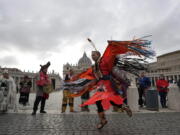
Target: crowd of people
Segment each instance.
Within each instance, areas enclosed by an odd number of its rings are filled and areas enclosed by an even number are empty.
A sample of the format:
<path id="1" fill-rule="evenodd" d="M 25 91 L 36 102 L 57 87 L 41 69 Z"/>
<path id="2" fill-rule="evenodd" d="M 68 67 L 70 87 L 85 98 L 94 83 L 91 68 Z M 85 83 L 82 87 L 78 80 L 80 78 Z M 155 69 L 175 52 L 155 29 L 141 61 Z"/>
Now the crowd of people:
<path id="1" fill-rule="evenodd" d="M 24 106 L 29 105 L 29 95 L 31 91 L 32 83 L 29 77 L 26 74 L 20 82 L 19 86 L 20 86 L 19 90 L 17 90 L 17 87 L 14 80 L 9 74 L 8 70 L 4 70 L 1 76 L 0 77 L 0 112 L 4 113 L 8 112 L 9 109 L 11 109 L 15 112 L 19 111 L 18 110 L 17 103 L 17 92 L 19 91 L 20 94 L 19 99 L 19 104 L 23 105 Z M 35 115 L 38 108 L 39 103 L 41 102 L 41 106 L 40 113 L 47 113 L 44 111 L 46 99 L 48 99 L 49 95 L 49 94 L 52 90 L 52 88 L 51 83 L 47 74 L 47 70 L 50 65 L 50 62 L 48 62 L 48 63 L 42 66 L 42 64 L 40 70 L 37 76 L 37 80 L 36 83 L 37 87 L 36 96 L 34 103 L 32 115 Z"/>
<path id="2" fill-rule="evenodd" d="M 169 90 L 170 83 L 171 84 L 176 84 L 179 89 L 180 89 L 180 79 L 177 80 L 176 83 L 173 83 L 176 81 L 171 80 L 173 79 L 167 80 L 166 80 L 164 75 L 162 74 L 160 74 L 155 83 L 156 88 L 155 88 L 158 92 L 160 99 L 160 103 L 162 108 L 168 108 L 167 105 L 167 99 L 168 101 L 167 97 Z M 151 84 L 150 78 L 146 77 L 144 72 L 143 71 L 137 81 L 137 85 L 139 96 L 139 98 L 138 103 L 141 108 L 144 106 L 146 106 L 146 94 L 147 90 L 148 90 L 152 87 Z"/>
<path id="3" fill-rule="evenodd" d="M 24 106 L 28 106 L 30 105 L 29 100 L 29 96 L 31 92 L 32 83 L 30 78 L 26 75 L 23 77 L 19 84 L 20 87 L 19 87 L 17 91 L 17 87 L 14 80 L 9 74 L 8 70 L 4 70 L 1 76 L 0 77 L 0 112 L 5 113 L 10 109 L 17 113 L 18 111 L 17 99 L 20 105 Z M 40 109 L 40 113 L 46 113 L 45 109 L 45 105 L 46 101 L 49 97 L 49 94 L 52 90 L 51 83 L 47 74 L 48 67 L 50 66 L 50 62 L 46 63 L 48 64 L 42 65 L 41 65 L 39 73 L 36 78 L 37 80 L 36 82 L 37 88 L 35 100 L 33 106 L 33 110 L 32 115 L 36 115 L 36 113 L 38 109 L 39 103 L 41 103 Z M 67 89 L 64 89 L 63 92 L 62 106 L 62 110 L 61 113 L 64 113 L 68 104 L 70 108 L 70 112 L 74 112 L 74 98 L 68 96 L 72 93 Z M 74 71 L 70 70 L 69 74 L 66 74 L 64 81 L 65 82 L 67 82 L 72 76 L 73 72 Z M 87 94 L 82 95 L 82 103 L 89 98 L 89 92 L 85 93 Z M 82 111 L 89 111 L 87 105 L 86 107 L 82 107 Z M 19 99 L 18 99 L 17 98 L 17 94 L 19 91 Z"/>

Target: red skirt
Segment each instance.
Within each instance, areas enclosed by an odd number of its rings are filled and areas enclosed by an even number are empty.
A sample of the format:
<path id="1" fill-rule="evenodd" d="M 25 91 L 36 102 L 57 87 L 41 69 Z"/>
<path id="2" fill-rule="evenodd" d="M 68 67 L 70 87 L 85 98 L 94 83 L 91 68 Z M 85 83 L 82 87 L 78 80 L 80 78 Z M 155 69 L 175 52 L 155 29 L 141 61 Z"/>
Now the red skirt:
<path id="1" fill-rule="evenodd" d="M 97 102 L 95 101 L 101 101 L 99 100 L 103 101 L 101 103 L 103 107 L 104 110 L 108 110 L 109 109 L 111 105 L 110 101 L 114 102 L 115 104 L 119 105 L 123 104 L 123 100 L 125 100 L 119 95 L 118 95 L 112 87 L 112 85 L 110 81 L 111 80 L 100 80 L 97 85 L 98 89 L 103 89 L 103 91 L 97 91 L 91 98 L 81 105 L 81 107 L 84 106 L 94 104 Z"/>

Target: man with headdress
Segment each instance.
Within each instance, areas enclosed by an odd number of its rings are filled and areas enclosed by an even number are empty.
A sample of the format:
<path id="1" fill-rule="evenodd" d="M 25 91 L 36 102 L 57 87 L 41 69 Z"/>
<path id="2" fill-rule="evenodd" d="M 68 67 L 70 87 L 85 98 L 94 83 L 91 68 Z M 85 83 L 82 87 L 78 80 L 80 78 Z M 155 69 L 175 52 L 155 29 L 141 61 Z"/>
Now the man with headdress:
<path id="1" fill-rule="evenodd" d="M 84 93 L 83 91 L 81 94 L 82 95 L 87 92 L 88 89 L 92 89 L 92 87 L 95 86 L 93 89 L 95 89 L 97 90 L 93 96 L 91 97 L 81 105 L 81 107 L 88 106 L 86 105 L 96 104 L 97 108 L 98 114 L 100 121 L 97 126 L 97 129 L 100 129 L 104 127 L 107 123 L 107 121 L 105 115 L 105 110 L 108 110 L 110 107 L 112 105 L 122 109 L 125 110 L 130 117 L 132 116 L 132 113 L 130 109 L 127 105 L 123 104 L 123 98 L 118 94 L 120 93 L 116 92 L 114 87 L 116 87 L 111 83 L 113 82 L 112 77 L 112 67 L 107 67 L 111 64 L 107 59 L 103 59 L 106 57 L 101 57 L 101 55 L 99 51 L 92 51 L 91 55 L 93 60 L 95 63 L 92 67 L 85 72 L 79 75 L 79 78 L 87 78 L 93 81 L 84 80 L 86 81 L 80 81 L 79 85 L 75 83 L 75 86 L 81 85 L 85 85 Z M 116 72 L 115 70 L 114 74 Z M 74 96 L 73 93 L 72 96 Z"/>
<path id="2" fill-rule="evenodd" d="M 112 79 L 112 73 L 111 73 L 113 68 L 112 67 L 110 71 L 108 68 L 109 64 L 105 59 L 101 58 L 101 55 L 99 51 L 92 51 L 92 58 L 95 63 L 93 67 L 92 68 L 93 75 L 95 76 L 97 85 L 97 91 L 89 100 L 85 102 L 82 106 L 85 106 L 94 103 L 96 103 L 96 105 L 98 109 L 98 114 L 100 121 L 100 122 L 97 126 L 98 129 L 101 129 L 107 122 L 104 111 L 108 109 L 111 105 L 115 106 L 119 108 L 123 108 L 123 111 L 124 109 L 131 118 L 132 114 L 132 113 L 128 106 L 124 105 L 126 104 L 123 105 L 123 99 L 115 89 L 116 85 L 112 83 L 115 81 L 113 80 Z"/>
<path id="3" fill-rule="evenodd" d="M 12 77 L 9 75 L 8 70 L 4 70 L 2 76 L 0 76 L 0 111 L 5 112 L 9 111 L 8 110 L 8 109 L 12 109 L 17 112 L 16 96 L 16 86 L 14 81 Z"/>
<path id="4" fill-rule="evenodd" d="M 30 90 L 32 86 L 32 83 L 27 75 L 25 75 L 23 79 L 20 83 L 20 94 L 19 103 L 25 106 L 28 102 L 29 100 L 29 96 Z"/>
<path id="5" fill-rule="evenodd" d="M 36 115 L 36 114 L 38 107 L 38 106 L 41 101 L 41 104 L 40 113 L 46 113 L 45 109 L 44 111 L 46 99 L 50 98 L 49 97 L 49 94 L 48 94 L 44 92 L 47 86 L 50 85 L 50 81 L 48 76 L 47 73 L 48 67 L 50 66 L 50 62 L 46 62 L 48 63 L 44 65 L 40 65 L 41 67 L 39 73 L 38 77 L 39 75 L 39 77 L 37 81 L 36 80 L 37 87 L 36 98 L 34 103 L 32 115 Z"/>
<path id="6" fill-rule="evenodd" d="M 91 98 L 81 105 L 82 106 L 90 105 L 92 104 L 96 104 L 98 109 L 97 110 L 100 121 L 97 126 L 97 129 L 100 129 L 104 127 L 107 123 L 107 121 L 105 117 L 105 113 L 104 111 L 109 109 L 112 105 L 122 109 L 126 111 L 126 112 L 131 118 L 132 114 L 132 113 L 130 109 L 124 102 L 124 98 L 120 96 L 119 91 L 116 86 L 120 82 L 124 86 L 120 89 L 124 88 L 127 89 L 128 85 L 128 84 L 119 71 L 123 68 L 118 68 L 118 72 L 113 72 L 113 68 L 115 65 L 115 60 L 116 56 L 120 54 L 124 54 L 128 52 L 130 52 L 135 55 L 147 57 L 154 55 L 154 53 L 148 50 L 145 46 L 149 45 L 151 43 L 146 40 L 134 40 L 130 41 L 108 41 L 108 45 L 102 57 L 101 58 L 101 54 L 95 47 L 95 51 L 92 51 L 91 55 L 94 62 L 95 62 L 94 66 L 93 66 L 89 68 L 84 72 L 79 74 L 73 78 L 71 79 L 72 83 L 68 83 L 67 86 L 71 87 L 76 85 L 78 90 L 78 86 L 83 86 L 80 92 L 76 94 L 74 94 L 70 95 L 74 97 L 76 96 L 80 96 L 86 92 L 89 91 L 93 90 L 97 90 L 94 94 L 94 95 L 90 97 Z M 128 69 L 127 72 L 131 67 L 133 68 L 132 64 L 128 65 L 124 64 L 124 68 L 123 69 Z M 117 83 L 112 79 L 115 79 L 118 83 Z M 92 42 L 89 38 L 88 41 Z M 125 82 L 124 84 L 121 82 Z M 91 45 L 95 46 L 94 44 Z M 115 84 L 112 83 L 114 82 Z"/>

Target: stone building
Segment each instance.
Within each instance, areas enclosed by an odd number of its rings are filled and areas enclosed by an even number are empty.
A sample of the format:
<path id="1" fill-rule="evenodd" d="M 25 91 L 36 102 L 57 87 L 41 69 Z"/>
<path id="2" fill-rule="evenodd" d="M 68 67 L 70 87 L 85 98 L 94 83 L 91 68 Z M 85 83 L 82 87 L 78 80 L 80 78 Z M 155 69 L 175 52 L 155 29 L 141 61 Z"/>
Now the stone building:
<path id="1" fill-rule="evenodd" d="M 18 89 L 19 87 L 20 81 L 24 79 L 22 78 L 26 75 L 31 79 L 32 85 L 31 91 L 36 91 L 36 82 L 38 74 L 39 73 L 29 72 L 25 72 L 25 71 L 23 72 L 20 70 L 16 68 L 1 68 L 0 66 L 0 74 L 6 69 L 7 69 L 10 75 L 11 76 L 12 76 L 15 81 L 15 82 L 17 86 Z M 54 70 L 52 73 L 48 73 L 54 89 L 57 90 L 59 87 L 60 89 L 62 79 L 61 78 L 59 75 L 60 74 L 54 73 Z"/>
<path id="2" fill-rule="evenodd" d="M 163 74 L 165 77 L 165 79 L 170 81 L 177 82 L 178 79 L 180 79 L 180 50 L 179 50 L 172 52 L 161 55 L 157 57 L 157 62 L 151 63 L 149 65 L 149 70 L 147 74 L 147 76 L 151 78 L 152 84 L 154 86 L 156 81 L 159 77 L 160 74 Z"/>
<path id="3" fill-rule="evenodd" d="M 64 65 L 63 66 L 63 76 L 66 76 L 64 75 L 69 74 L 69 71 L 72 70 L 73 70 L 74 74 L 76 74 L 80 73 L 84 71 L 92 65 L 91 59 L 87 57 L 86 53 L 84 52 L 83 56 L 79 59 L 78 63 L 74 65 L 68 63 Z"/>

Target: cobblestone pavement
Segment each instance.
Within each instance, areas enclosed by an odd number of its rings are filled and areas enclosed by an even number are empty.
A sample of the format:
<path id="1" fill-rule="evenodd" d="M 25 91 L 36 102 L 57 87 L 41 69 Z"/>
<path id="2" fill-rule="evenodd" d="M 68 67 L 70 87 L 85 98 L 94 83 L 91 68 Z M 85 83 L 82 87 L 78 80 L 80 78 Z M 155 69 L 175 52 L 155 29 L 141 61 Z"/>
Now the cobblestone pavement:
<path id="1" fill-rule="evenodd" d="M 180 112 L 174 112 L 171 110 L 166 109 L 162 109 L 158 112 L 154 111 L 149 111 L 142 109 L 138 112 L 134 112 L 132 118 L 130 118 L 126 115 L 122 113 L 115 113 L 110 110 L 106 112 L 108 121 L 108 124 L 101 130 L 97 130 L 95 126 L 98 122 L 98 118 L 96 112 L 96 106 L 94 105 L 90 106 L 90 112 L 88 113 L 84 112 L 80 112 L 79 104 L 81 103 L 80 97 L 75 99 L 75 107 L 76 113 L 69 113 L 69 107 L 65 114 L 60 113 L 62 101 L 62 92 L 55 92 L 50 95 L 49 101 L 48 99 L 46 105 L 46 110 L 49 114 L 39 114 L 38 112 L 36 116 L 29 115 L 32 111 L 32 106 L 35 98 L 35 94 L 30 94 L 30 105 L 25 107 L 18 105 L 19 111 L 16 113 L 0 114 L 0 135 L 130 135 L 175 135 L 180 135 Z"/>
<path id="2" fill-rule="evenodd" d="M 49 114 L 50 113 L 59 114 L 61 111 L 62 102 L 62 98 L 63 96 L 62 91 L 58 92 L 55 92 L 50 94 L 50 96 L 48 100 L 46 100 L 46 103 L 45 110 L 47 110 Z M 36 94 L 32 93 L 30 95 L 29 101 L 30 105 L 25 107 L 22 106 L 18 104 L 18 103 L 17 101 L 19 113 L 30 113 L 32 112 L 33 104 L 35 99 L 35 95 Z M 80 97 L 76 97 L 74 100 L 74 110 L 79 113 L 84 113 L 82 112 L 81 111 L 81 107 L 78 106 L 81 104 L 81 100 Z M 137 112 L 135 113 L 157 113 L 157 111 L 149 111 L 144 108 L 142 109 L 141 109 Z M 96 105 L 91 105 L 90 107 L 89 105 L 90 113 L 96 113 Z M 173 110 L 165 109 L 160 108 L 159 112 L 174 112 Z M 109 109 L 106 113 L 112 113 L 112 107 L 110 111 Z M 66 112 L 68 115 L 69 111 L 69 107 L 67 107 Z M 17 100 L 18 102 L 19 95 L 17 95 Z"/>
<path id="3" fill-rule="evenodd" d="M 180 135 L 180 113 L 174 112 L 170 113 L 152 113 L 134 114 L 133 118 L 129 118 L 124 114 L 107 114 L 108 123 L 103 129 L 99 130 L 95 129 L 95 125 L 98 121 L 97 115 L 93 114 L 78 114 L 80 113 L 72 114 L 37 114 L 36 116 L 32 116 L 29 114 L 18 114 L 12 113 L 8 114 L 0 115 L 0 135 Z"/>
<path id="4" fill-rule="evenodd" d="M 46 104 L 45 109 L 46 110 L 50 113 L 54 113 L 56 114 L 61 112 L 62 102 L 63 95 L 62 91 L 58 92 L 51 93 L 48 100 L 46 100 Z M 19 113 L 30 113 L 32 112 L 33 104 L 35 99 L 35 95 L 36 94 L 32 93 L 30 95 L 29 101 L 30 105 L 25 107 L 18 104 L 19 103 L 17 101 L 18 106 Z M 81 113 L 81 107 L 78 106 L 81 104 L 81 99 L 80 97 L 76 97 L 74 100 L 74 110 L 77 112 Z M 92 105 L 90 106 L 89 106 L 91 113 L 96 113 L 96 105 Z M 66 113 L 69 113 L 69 106 L 67 106 Z M 109 110 L 108 112 L 107 110 L 107 113 L 111 113 L 112 111 L 113 110 Z M 17 98 L 17 100 L 18 101 L 19 95 L 18 93 Z"/>

